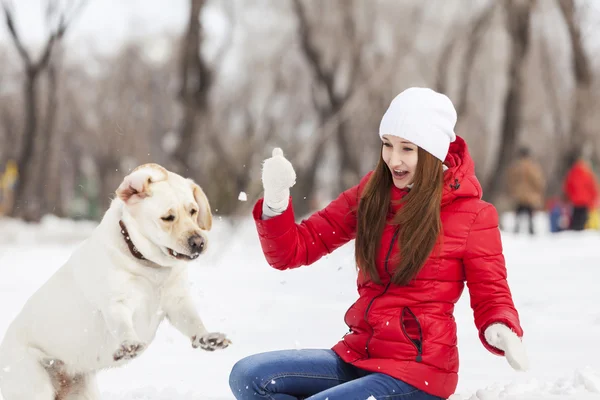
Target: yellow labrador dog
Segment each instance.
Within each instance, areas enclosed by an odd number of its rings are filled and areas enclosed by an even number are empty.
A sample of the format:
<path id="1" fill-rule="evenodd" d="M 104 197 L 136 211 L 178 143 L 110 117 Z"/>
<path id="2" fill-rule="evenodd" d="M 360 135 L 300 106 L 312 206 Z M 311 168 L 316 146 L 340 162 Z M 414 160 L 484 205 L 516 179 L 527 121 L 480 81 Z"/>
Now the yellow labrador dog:
<path id="1" fill-rule="evenodd" d="M 159 325 L 166 316 L 172 325 L 190 340 L 193 347 L 211 351 L 227 347 L 231 343 L 222 333 L 209 333 L 199 317 L 187 288 L 187 263 L 199 257 L 207 248 L 207 231 L 211 229 L 212 217 L 207 198 L 198 185 L 155 164 L 147 164 L 139 167 L 126 177 L 116 192 L 116 197 L 93 234 L 74 252 L 70 258 L 28 301 L 10 326 L 0 347 L 0 388 L 5 400 L 89 400 L 100 399 L 95 380 L 96 371 L 121 365 L 141 354 L 153 340 Z"/>

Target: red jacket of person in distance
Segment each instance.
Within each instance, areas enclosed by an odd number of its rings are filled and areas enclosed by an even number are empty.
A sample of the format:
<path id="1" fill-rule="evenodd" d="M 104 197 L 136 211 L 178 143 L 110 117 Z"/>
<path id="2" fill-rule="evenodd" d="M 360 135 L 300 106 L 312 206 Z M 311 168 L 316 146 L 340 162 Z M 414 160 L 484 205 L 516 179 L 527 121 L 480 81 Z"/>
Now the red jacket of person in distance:
<path id="1" fill-rule="evenodd" d="M 507 281 L 507 277 L 496 210 L 492 205 L 481 200 L 482 189 L 474 173 L 474 165 L 463 138 L 458 137 L 451 146 L 445 162 L 444 185 L 441 213 L 443 236 L 414 280 L 406 286 L 396 286 L 389 281 L 394 268 L 390 262 L 399 250 L 397 244 L 397 226 L 387 224 L 381 240 L 379 255 L 376 261 L 381 283 L 377 284 L 359 274 L 357 282 L 359 298 L 346 312 L 344 319 L 351 330 L 332 348 L 342 359 L 362 369 L 388 374 L 431 394 L 445 398 L 453 394 L 457 386 L 459 362 L 455 321 L 453 316 L 454 306 L 462 294 L 465 280 L 469 289 L 475 322 L 481 341 L 488 350 L 500 356 L 504 353 L 485 342 L 484 331 L 491 323 L 503 323 L 512 329 L 520 338 L 523 334 Z M 310 264 L 355 238 L 357 220 L 356 213 L 361 193 L 370 176 L 369 172 L 358 185 L 344 192 L 327 207 L 296 225 L 291 204 L 283 214 L 262 221 L 262 199 L 258 201 L 253 212 L 262 248 L 269 264 L 276 269 L 284 270 Z M 408 192 L 392 187 L 392 202 L 388 216 L 390 220 L 398 208 L 397 201 Z"/>
<path id="2" fill-rule="evenodd" d="M 583 161 L 577 161 L 569 171 L 565 179 L 563 189 L 569 200 L 574 206 L 585 207 L 591 209 L 595 207 L 598 200 L 598 184 L 591 168 Z"/>

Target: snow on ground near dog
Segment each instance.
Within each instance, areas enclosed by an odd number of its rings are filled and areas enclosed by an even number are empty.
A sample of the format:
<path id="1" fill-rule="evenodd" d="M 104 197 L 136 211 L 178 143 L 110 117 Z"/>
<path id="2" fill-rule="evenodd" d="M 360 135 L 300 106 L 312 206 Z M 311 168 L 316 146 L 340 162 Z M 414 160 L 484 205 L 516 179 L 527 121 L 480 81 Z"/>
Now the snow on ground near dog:
<path id="1" fill-rule="evenodd" d="M 125 367 L 104 372 L 99 375 L 99 385 L 105 399 L 192 400 L 218 400 L 233 399 L 228 388 L 228 374 L 235 361 L 250 354 L 276 349 L 330 347 L 348 330 L 341 319 L 347 307 L 356 299 L 352 244 L 347 245 L 311 266 L 284 272 L 273 270 L 264 262 L 252 220 L 234 225 L 216 218 L 208 253 L 190 265 L 191 291 L 208 329 L 227 333 L 234 343 L 229 349 L 212 353 L 192 349 L 189 341 L 164 322 L 155 341 L 142 356 Z M 511 288 L 522 319 L 532 369 L 526 373 L 515 373 L 503 358 L 490 355 L 480 343 L 473 323 L 467 289 L 456 308 L 461 361 L 459 387 L 452 400 L 534 399 L 539 400 L 600 399 L 600 234 L 592 232 L 532 236 L 503 234 Z M 48 219 L 41 225 L 26 225 L 16 221 L 0 220 L 0 337 L 28 297 L 66 260 L 74 248 L 93 228 L 94 224 Z"/>

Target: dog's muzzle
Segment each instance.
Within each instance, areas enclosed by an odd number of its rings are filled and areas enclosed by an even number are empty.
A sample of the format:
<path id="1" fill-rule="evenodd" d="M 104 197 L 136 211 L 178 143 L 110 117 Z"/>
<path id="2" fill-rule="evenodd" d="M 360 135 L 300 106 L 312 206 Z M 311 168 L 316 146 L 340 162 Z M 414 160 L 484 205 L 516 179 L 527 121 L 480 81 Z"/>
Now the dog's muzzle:
<path id="1" fill-rule="evenodd" d="M 206 241 L 204 237 L 198 234 L 194 234 L 188 238 L 188 243 L 189 251 L 190 255 L 179 253 L 169 248 L 167 249 L 169 254 L 171 256 L 181 260 L 193 260 L 199 257 L 199 256 L 204 250 L 206 246 Z"/>
<path id="2" fill-rule="evenodd" d="M 198 234 L 195 234 L 188 238 L 188 243 L 190 250 L 192 254 L 198 253 L 199 254 L 203 252 L 205 247 L 205 238 Z"/>

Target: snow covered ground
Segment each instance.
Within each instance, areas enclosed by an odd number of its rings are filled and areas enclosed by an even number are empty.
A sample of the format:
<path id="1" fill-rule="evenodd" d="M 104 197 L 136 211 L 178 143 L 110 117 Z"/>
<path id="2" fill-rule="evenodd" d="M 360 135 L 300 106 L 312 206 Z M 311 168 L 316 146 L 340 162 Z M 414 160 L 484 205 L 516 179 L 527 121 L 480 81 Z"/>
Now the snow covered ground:
<path id="1" fill-rule="evenodd" d="M 227 332 L 234 344 L 224 351 L 210 353 L 192 349 L 188 341 L 166 323 L 161 328 L 156 340 L 142 356 L 125 367 L 101 373 L 99 383 L 105 399 L 192 400 L 218 400 L 233 399 L 228 388 L 228 372 L 237 360 L 249 354 L 276 349 L 330 347 L 347 331 L 341 317 L 356 297 L 351 243 L 311 266 L 285 272 L 270 269 L 263 259 L 252 220 L 234 224 L 217 218 L 212 234 L 210 252 L 191 266 L 192 293 L 209 329 Z M 515 373 L 503 359 L 488 353 L 478 341 L 466 290 L 456 309 L 461 360 L 459 387 L 452 400 L 530 399 L 535 400 L 600 399 L 600 261 L 600 232 L 585 232 L 581 234 L 567 233 L 555 235 L 543 234 L 533 237 L 504 233 L 504 242 L 511 288 L 522 319 L 532 369 L 526 373 Z M 50 219 L 39 225 L 28 226 L 19 222 L 0 219 L 0 337 L 30 294 L 46 280 L 69 256 L 74 247 L 93 229 L 93 224 Z M 513 223 L 508 216 L 505 227 Z"/>

